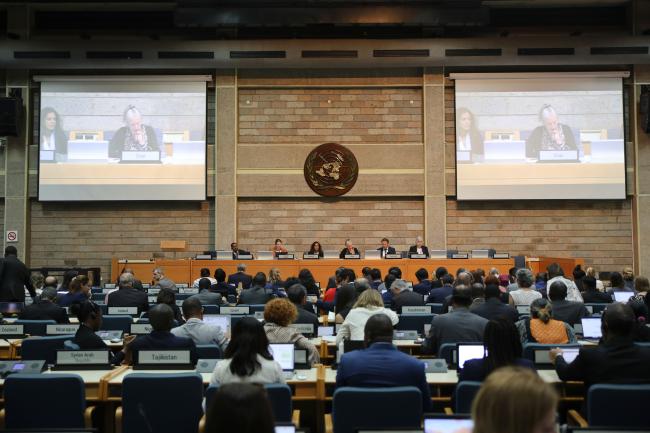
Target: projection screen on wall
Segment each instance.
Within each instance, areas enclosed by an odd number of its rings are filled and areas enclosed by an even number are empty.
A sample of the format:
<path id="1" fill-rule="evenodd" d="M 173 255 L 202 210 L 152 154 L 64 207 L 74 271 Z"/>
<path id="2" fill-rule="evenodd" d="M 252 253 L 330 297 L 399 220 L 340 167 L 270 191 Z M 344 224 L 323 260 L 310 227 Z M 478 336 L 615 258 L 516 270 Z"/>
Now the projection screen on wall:
<path id="1" fill-rule="evenodd" d="M 206 195 L 206 86 L 207 76 L 90 76 L 68 77 L 35 77 L 41 82 L 40 105 L 40 121 L 38 127 L 39 159 L 39 201 L 163 200 L 204 200 Z"/>
<path id="2" fill-rule="evenodd" d="M 625 199 L 625 160 L 624 123 L 622 93 L 622 73 L 519 73 L 515 74 L 450 74 L 455 83 L 457 198 L 461 200 L 557 199 Z"/>

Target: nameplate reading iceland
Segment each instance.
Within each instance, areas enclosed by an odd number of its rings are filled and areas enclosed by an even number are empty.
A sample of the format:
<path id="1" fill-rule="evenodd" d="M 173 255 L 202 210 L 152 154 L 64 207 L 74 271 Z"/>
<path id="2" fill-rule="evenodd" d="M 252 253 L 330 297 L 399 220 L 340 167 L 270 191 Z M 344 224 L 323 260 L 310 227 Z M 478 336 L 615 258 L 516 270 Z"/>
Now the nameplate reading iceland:
<path id="1" fill-rule="evenodd" d="M 109 307 L 108 310 L 108 314 L 111 315 L 134 315 L 138 314 L 138 308 L 136 307 Z"/>
<path id="2" fill-rule="evenodd" d="M 191 364 L 190 351 L 186 350 L 169 351 L 159 350 L 140 350 L 138 353 L 138 364 L 157 364 L 161 365 L 168 364 Z"/>
<path id="3" fill-rule="evenodd" d="M 109 350 L 76 350 L 72 351 L 62 350 L 57 352 L 57 356 L 56 365 L 105 365 L 109 364 Z"/>
<path id="4" fill-rule="evenodd" d="M 244 307 L 220 307 L 219 312 L 221 313 L 219 314 L 234 315 L 246 315 L 250 314 L 250 310 L 248 306 Z"/>
<path id="5" fill-rule="evenodd" d="M 22 324 L 20 325 L 0 325 L 0 335 L 23 335 L 24 333 L 23 326 Z"/>
<path id="6" fill-rule="evenodd" d="M 79 328 L 79 324 L 50 324 L 46 326 L 46 335 L 58 335 L 75 334 Z"/>
<path id="7" fill-rule="evenodd" d="M 132 324 L 130 328 L 130 333 L 134 335 L 150 334 L 152 330 L 153 330 L 152 325 L 148 324 Z"/>
<path id="8" fill-rule="evenodd" d="M 431 306 L 425 306 L 427 305 L 423 306 L 402 306 L 402 314 L 430 314 L 431 312 Z"/>

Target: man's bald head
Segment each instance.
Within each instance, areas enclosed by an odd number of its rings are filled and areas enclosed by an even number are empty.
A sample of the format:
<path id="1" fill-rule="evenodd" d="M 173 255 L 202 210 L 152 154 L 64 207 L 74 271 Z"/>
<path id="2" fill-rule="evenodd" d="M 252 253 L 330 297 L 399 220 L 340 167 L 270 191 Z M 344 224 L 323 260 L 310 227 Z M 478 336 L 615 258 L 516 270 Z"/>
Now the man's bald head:
<path id="1" fill-rule="evenodd" d="M 620 303 L 614 303 L 609 305 L 603 314 L 601 324 L 603 336 L 607 339 L 614 337 L 632 337 L 636 326 L 636 318 L 633 309 L 628 305 Z"/>
<path id="2" fill-rule="evenodd" d="M 366 323 L 364 330 L 364 338 L 367 346 L 368 346 L 376 342 L 392 342 L 393 336 L 393 326 L 389 317 L 385 314 L 379 313 L 371 316 Z"/>

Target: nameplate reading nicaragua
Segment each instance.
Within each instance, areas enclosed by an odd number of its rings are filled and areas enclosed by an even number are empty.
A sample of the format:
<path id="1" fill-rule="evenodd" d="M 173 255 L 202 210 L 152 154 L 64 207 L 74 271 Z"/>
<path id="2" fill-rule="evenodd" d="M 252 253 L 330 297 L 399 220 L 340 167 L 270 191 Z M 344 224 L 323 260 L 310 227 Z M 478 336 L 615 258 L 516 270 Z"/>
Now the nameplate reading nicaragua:
<path id="1" fill-rule="evenodd" d="M 140 350 L 138 353 L 138 364 L 190 364 L 190 351 L 186 350 L 171 351 L 153 350 Z"/>
<path id="2" fill-rule="evenodd" d="M 57 356 L 56 365 L 105 365 L 109 364 L 109 350 L 79 350 L 71 351 L 63 350 L 57 352 Z"/>
<path id="3" fill-rule="evenodd" d="M 79 328 L 79 324 L 50 324 L 46 326 L 46 335 L 60 335 L 75 334 Z"/>

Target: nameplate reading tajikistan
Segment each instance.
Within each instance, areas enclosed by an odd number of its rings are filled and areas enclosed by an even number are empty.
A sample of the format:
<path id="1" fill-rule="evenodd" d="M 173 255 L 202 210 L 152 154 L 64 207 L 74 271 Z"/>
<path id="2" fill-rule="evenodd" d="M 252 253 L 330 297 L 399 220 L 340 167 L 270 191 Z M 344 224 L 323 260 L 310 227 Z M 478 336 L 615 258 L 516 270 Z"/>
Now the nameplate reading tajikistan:
<path id="1" fill-rule="evenodd" d="M 13 325 L 0 325 L 0 335 L 23 335 L 24 333 L 23 326 L 25 325 L 19 324 L 21 325 L 17 325 L 11 324 Z"/>
<path id="2" fill-rule="evenodd" d="M 401 309 L 402 314 L 430 314 L 431 312 L 431 306 L 425 306 L 427 305 L 423 306 L 402 306 L 402 311 Z"/>
<path id="3" fill-rule="evenodd" d="M 314 328 L 313 324 L 305 323 L 295 323 L 289 326 L 293 327 L 292 328 L 296 329 L 297 332 L 304 334 L 314 334 Z"/>
<path id="4" fill-rule="evenodd" d="M 105 365 L 109 364 L 109 350 L 75 350 L 73 351 L 61 350 L 57 352 L 57 356 L 56 365 Z"/>
<path id="5" fill-rule="evenodd" d="M 108 314 L 111 315 L 134 315 L 138 314 L 138 308 L 136 307 L 109 307 L 108 310 Z"/>
<path id="6" fill-rule="evenodd" d="M 75 334 L 79 328 L 79 324 L 50 324 L 46 326 L 46 335 L 60 335 Z"/>
<path id="7" fill-rule="evenodd" d="M 246 315 L 250 314 L 250 310 L 248 306 L 244 306 L 246 307 L 220 307 L 219 312 L 220 314 L 233 315 Z"/>
<path id="8" fill-rule="evenodd" d="M 138 353 L 138 364 L 187 364 L 191 364 L 190 351 L 188 350 L 171 350 L 167 351 L 163 350 L 140 350 Z"/>

